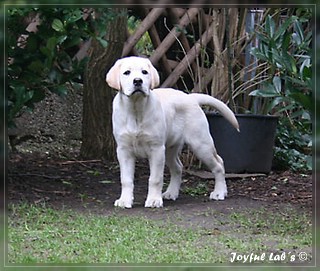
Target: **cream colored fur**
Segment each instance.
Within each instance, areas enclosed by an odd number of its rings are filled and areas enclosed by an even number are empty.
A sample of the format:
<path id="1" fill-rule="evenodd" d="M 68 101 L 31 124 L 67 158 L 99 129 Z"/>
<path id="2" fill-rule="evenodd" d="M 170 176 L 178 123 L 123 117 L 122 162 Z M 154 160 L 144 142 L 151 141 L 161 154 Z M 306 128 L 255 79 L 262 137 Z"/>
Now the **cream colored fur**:
<path id="1" fill-rule="evenodd" d="M 134 176 L 136 157 L 148 158 L 150 170 L 148 193 L 145 203 L 145 207 L 163 207 L 163 198 L 174 200 L 178 199 L 183 165 L 179 159 L 179 155 L 185 143 L 189 145 L 198 158 L 204 162 L 214 175 L 215 179 L 215 189 L 210 195 L 210 199 L 219 200 L 224 200 L 227 194 L 223 161 L 216 151 L 213 140 L 210 134 L 207 119 L 200 105 L 209 105 L 216 109 L 239 131 L 239 125 L 232 111 L 222 102 L 208 95 L 202 94 L 186 94 L 180 91 L 169 88 L 154 89 L 159 83 L 159 74 L 148 59 L 137 57 L 127 57 L 117 61 L 107 74 L 106 81 L 113 88 L 119 90 L 113 102 L 113 132 L 117 145 L 117 155 L 120 166 L 122 191 L 119 199 L 115 201 L 115 206 L 131 208 L 133 204 Z M 162 195 L 164 167 L 166 163 L 169 168 L 171 177 L 167 190 Z"/>

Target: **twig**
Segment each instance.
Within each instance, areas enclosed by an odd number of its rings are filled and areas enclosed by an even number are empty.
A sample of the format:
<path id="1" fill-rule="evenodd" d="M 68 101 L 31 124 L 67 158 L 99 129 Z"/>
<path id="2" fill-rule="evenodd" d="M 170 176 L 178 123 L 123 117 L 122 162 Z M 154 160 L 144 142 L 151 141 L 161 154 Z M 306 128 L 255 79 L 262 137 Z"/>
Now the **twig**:
<path id="1" fill-rule="evenodd" d="M 291 184 L 305 186 L 310 186 L 308 187 L 312 186 L 312 183 L 309 183 L 305 182 L 305 183 L 293 181 L 291 180 L 290 179 L 288 183 Z"/>
<path id="2" fill-rule="evenodd" d="M 73 160 L 71 161 L 61 162 L 58 164 L 63 165 L 64 165 L 76 163 L 81 163 L 79 164 L 88 163 L 100 162 L 103 160 L 83 160 L 81 161 L 77 160 Z"/>
<path id="3" fill-rule="evenodd" d="M 299 194 L 298 199 L 303 199 L 310 198 L 314 197 L 312 195 L 308 195 L 302 196 L 304 195 L 300 195 Z"/>
<path id="4" fill-rule="evenodd" d="M 262 198 L 254 197 L 250 197 L 254 200 L 264 201 L 268 201 L 266 199 Z"/>
<path id="5" fill-rule="evenodd" d="M 276 211 L 279 212 L 282 216 L 286 217 L 290 217 L 290 215 L 286 214 L 279 210 Z"/>
<path id="6" fill-rule="evenodd" d="M 56 194 L 69 194 L 72 192 L 68 191 L 50 191 L 42 190 L 37 188 L 33 188 L 31 189 L 37 192 L 53 193 Z"/>
<path id="7" fill-rule="evenodd" d="M 177 36 L 175 35 L 174 31 L 171 31 L 167 25 L 166 21 L 166 17 L 164 17 L 164 25 L 166 29 L 167 29 L 169 33 L 173 33 L 172 34 L 175 38 L 176 40 L 179 44 L 185 56 L 187 55 L 187 53 L 184 48 Z M 189 61 L 187 58 L 188 69 L 189 67 L 190 73 L 192 78 L 194 78 L 193 72 Z M 188 12 L 187 10 L 185 14 L 188 14 Z"/>
<path id="8" fill-rule="evenodd" d="M 268 201 L 264 198 L 254 197 L 250 197 L 250 195 L 248 194 L 243 194 L 239 193 L 236 195 L 246 197 L 248 197 L 248 195 L 251 199 L 255 200 L 264 201 Z"/>
<path id="9" fill-rule="evenodd" d="M 50 179 L 60 179 L 63 177 L 59 176 L 54 176 L 44 175 L 33 173 L 24 173 L 18 174 L 19 173 L 15 174 L 7 174 L 10 176 L 33 176 L 45 178 Z"/>

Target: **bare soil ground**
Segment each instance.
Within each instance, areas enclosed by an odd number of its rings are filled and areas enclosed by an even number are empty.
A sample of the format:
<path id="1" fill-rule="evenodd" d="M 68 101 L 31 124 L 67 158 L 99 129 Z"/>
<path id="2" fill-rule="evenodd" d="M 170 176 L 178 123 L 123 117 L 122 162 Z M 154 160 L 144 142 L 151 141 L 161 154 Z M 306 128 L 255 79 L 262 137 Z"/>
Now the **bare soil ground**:
<path id="1" fill-rule="evenodd" d="M 102 161 L 81 161 L 49 156 L 45 154 L 29 153 L 30 154 L 11 153 L 8 161 L 7 198 L 9 203 L 19 202 L 23 201 L 33 203 L 45 203 L 55 208 L 65 207 L 81 211 L 88 211 L 106 215 L 114 211 L 113 203 L 120 195 L 119 166 L 115 163 L 108 164 Z M 179 211 L 186 219 L 185 224 L 207 224 L 203 217 L 197 221 L 197 213 L 210 209 L 224 213 L 243 208 L 257 208 L 261 207 L 270 208 L 270 213 L 284 205 L 289 205 L 303 212 L 312 213 L 312 176 L 289 172 L 275 172 L 265 176 L 227 179 L 228 191 L 228 196 L 225 201 L 210 201 L 208 197 L 214 186 L 214 179 L 203 179 L 192 174 L 184 173 L 182 189 L 180 196 L 176 201 L 165 201 L 162 209 L 157 211 L 151 210 L 143 207 L 146 196 L 149 170 L 146 161 L 141 160 L 137 163 L 135 183 L 135 199 L 133 209 L 122 211 L 131 214 L 141 213 L 148 217 L 160 219 L 164 219 L 175 215 L 175 211 Z M 166 169 L 165 174 L 165 182 L 169 182 L 169 175 Z"/>

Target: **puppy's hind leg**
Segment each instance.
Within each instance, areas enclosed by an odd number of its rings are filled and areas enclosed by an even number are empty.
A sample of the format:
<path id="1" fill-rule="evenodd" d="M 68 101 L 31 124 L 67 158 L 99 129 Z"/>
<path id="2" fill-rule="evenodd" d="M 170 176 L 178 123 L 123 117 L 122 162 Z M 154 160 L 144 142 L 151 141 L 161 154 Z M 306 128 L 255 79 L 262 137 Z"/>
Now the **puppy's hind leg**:
<path id="1" fill-rule="evenodd" d="M 217 164 L 211 168 L 213 168 L 212 172 L 214 173 L 215 177 L 215 186 L 214 190 L 210 195 L 210 199 L 219 200 L 224 200 L 227 195 L 227 187 L 225 179 L 225 173 L 224 164 L 222 159 L 214 150 L 214 152 L 213 156 L 215 161 L 213 164 Z M 207 164 L 207 166 L 211 166 L 209 165 Z"/>
<path id="2" fill-rule="evenodd" d="M 209 132 L 203 131 L 202 135 L 198 137 L 194 137 L 191 142 L 190 140 L 188 143 L 195 154 L 209 169 L 213 173 L 215 177 L 215 186 L 214 190 L 210 195 L 210 199 L 219 200 L 224 200 L 227 195 L 227 188 L 225 180 L 225 173 L 224 164 L 222 159 L 217 153 L 214 144 L 213 140 Z"/>
<path id="3" fill-rule="evenodd" d="M 183 166 L 179 158 L 179 153 L 181 152 L 182 146 L 177 145 L 179 146 L 176 146 L 170 147 L 166 149 L 166 163 L 169 168 L 170 172 L 170 182 L 168 187 L 166 191 L 162 195 L 164 199 L 175 200 L 178 198 L 180 189 L 182 172 Z"/>

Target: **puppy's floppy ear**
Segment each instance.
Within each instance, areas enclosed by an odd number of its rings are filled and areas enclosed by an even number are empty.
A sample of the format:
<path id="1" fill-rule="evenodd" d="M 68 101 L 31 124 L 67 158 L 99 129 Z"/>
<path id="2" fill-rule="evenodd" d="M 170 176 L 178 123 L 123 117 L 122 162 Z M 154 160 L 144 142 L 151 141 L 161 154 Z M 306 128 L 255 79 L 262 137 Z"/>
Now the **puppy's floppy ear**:
<path id="1" fill-rule="evenodd" d="M 106 81 L 108 85 L 112 88 L 119 90 L 120 90 L 121 87 L 120 82 L 120 71 L 121 63 L 122 63 L 121 59 L 120 59 L 115 62 L 115 63 L 111 68 L 107 74 L 106 77 Z"/>
<path id="2" fill-rule="evenodd" d="M 157 88 L 156 87 L 160 85 L 160 80 L 158 72 L 154 66 L 152 64 L 150 60 L 149 61 L 149 65 L 151 76 L 151 89 Z"/>

